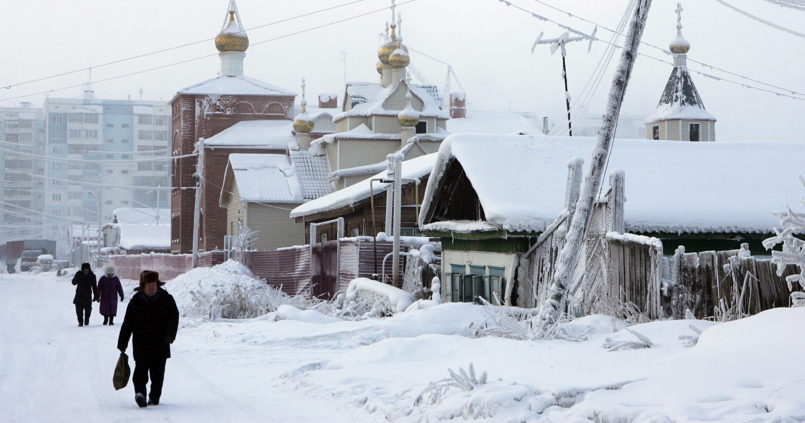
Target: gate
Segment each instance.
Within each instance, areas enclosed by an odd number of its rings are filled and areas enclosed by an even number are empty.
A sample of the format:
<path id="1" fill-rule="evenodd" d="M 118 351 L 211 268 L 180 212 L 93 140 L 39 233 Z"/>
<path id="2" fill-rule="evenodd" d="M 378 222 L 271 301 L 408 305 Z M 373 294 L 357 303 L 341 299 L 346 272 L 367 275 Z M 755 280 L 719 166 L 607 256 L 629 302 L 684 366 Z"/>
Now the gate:
<path id="1" fill-rule="evenodd" d="M 324 299 L 330 299 L 334 296 L 337 289 L 337 284 L 339 271 L 338 260 L 338 240 L 333 241 L 328 241 L 311 246 L 311 261 L 310 265 L 313 296 Z"/>

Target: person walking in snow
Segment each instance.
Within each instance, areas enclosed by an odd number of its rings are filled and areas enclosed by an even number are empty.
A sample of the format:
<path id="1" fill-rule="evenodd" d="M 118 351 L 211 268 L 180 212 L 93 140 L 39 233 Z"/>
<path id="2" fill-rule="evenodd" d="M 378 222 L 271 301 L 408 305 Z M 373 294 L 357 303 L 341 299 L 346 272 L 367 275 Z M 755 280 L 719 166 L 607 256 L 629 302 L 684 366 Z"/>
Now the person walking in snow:
<path id="1" fill-rule="evenodd" d="M 97 285 L 100 299 L 100 312 L 104 317 L 103 325 L 114 325 L 113 321 L 117 311 L 118 296 L 122 302 L 124 299 L 124 293 L 119 279 L 115 274 L 115 268 L 111 265 L 105 266 L 105 275 L 100 278 Z"/>
<path id="2" fill-rule="evenodd" d="M 162 391 L 166 361 L 170 356 L 170 345 L 175 339 L 178 330 L 179 314 L 175 301 L 171 295 L 161 287 L 164 283 L 160 281 L 157 272 L 146 270 L 140 273 L 139 286 L 128 304 L 118 340 L 118 349 L 124 353 L 128 345 L 129 338 L 133 336 L 133 356 L 135 364 L 132 380 L 135 391 L 135 402 L 141 407 L 159 404 Z M 151 389 L 148 403 L 146 398 L 149 373 L 151 378 Z"/>
<path id="3" fill-rule="evenodd" d="M 79 327 L 88 326 L 92 307 L 92 301 L 96 299 L 98 295 L 95 275 L 92 271 L 89 263 L 83 263 L 80 270 L 74 276 L 71 283 L 76 286 L 76 290 L 73 302 L 75 306 Z"/>

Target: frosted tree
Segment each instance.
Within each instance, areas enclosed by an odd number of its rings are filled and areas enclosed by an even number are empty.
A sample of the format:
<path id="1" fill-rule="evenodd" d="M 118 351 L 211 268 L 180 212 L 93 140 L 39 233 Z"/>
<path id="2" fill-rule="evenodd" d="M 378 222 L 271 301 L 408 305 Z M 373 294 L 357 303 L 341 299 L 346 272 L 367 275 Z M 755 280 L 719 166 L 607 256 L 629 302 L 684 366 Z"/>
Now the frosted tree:
<path id="1" fill-rule="evenodd" d="M 256 231 L 250 229 L 248 226 L 240 224 L 238 234 L 233 238 L 232 243 L 233 258 L 237 261 L 245 264 L 246 257 L 246 253 L 252 249 L 256 240 Z"/>
<path id="2" fill-rule="evenodd" d="M 793 283 L 798 283 L 801 289 L 805 289 L 805 213 L 795 212 L 789 207 L 786 211 L 773 214 L 780 219 L 780 227 L 774 228 L 775 236 L 764 240 L 763 244 L 766 249 L 770 249 L 778 245 L 782 245 L 782 251 L 772 251 L 772 262 L 777 265 L 777 273 L 780 277 L 788 265 L 798 266 L 799 273 L 787 276 L 786 280 L 789 290 L 794 291 Z M 795 303 L 805 302 L 805 296 L 800 293 L 795 293 L 791 295 Z M 800 177 L 801 182 L 805 188 L 805 177 Z M 805 207 L 805 195 L 800 201 Z"/>

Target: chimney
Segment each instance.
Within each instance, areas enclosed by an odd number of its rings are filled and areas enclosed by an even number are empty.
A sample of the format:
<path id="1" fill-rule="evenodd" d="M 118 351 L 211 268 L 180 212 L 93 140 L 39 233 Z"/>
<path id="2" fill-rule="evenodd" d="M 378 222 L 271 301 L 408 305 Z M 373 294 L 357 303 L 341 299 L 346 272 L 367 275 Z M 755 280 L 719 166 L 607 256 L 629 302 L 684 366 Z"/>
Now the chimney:
<path id="1" fill-rule="evenodd" d="M 449 112 L 452 119 L 466 118 L 466 98 L 465 93 L 461 92 L 451 92 L 450 95 L 450 108 Z"/>
<path id="2" fill-rule="evenodd" d="M 319 102 L 319 109 L 337 109 L 337 94 L 329 94 L 325 93 L 318 96 Z"/>

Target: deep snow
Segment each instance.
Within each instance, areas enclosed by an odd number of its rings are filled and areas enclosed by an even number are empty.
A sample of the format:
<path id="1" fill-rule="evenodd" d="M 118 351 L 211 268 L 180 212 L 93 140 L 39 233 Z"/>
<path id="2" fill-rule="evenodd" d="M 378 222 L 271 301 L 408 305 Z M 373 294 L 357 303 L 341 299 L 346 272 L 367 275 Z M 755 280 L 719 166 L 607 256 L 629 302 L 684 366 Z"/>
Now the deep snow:
<path id="1" fill-rule="evenodd" d="M 0 421 L 178 421 L 423 422 L 428 421 L 543 422 L 792 422 L 805 420 L 805 373 L 801 372 L 805 338 L 801 335 L 805 308 L 775 309 L 735 322 L 719 323 L 691 320 L 650 322 L 626 327 L 624 322 L 604 316 L 589 316 L 568 323 L 564 332 L 585 341 L 529 341 L 477 335 L 484 323 L 501 308 L 463 304 L 445 304 L 399 313 L 389 318 L 346 321 L 316 310 L 301 310 L 287 304 L 259 318 L 206 320 L 185 317 L 168 363 L 163 405 L 137 410 L 130 387 L 114 392 L 111 383 L 117 328 L 102 327 L 96 310 L 90 328 L 76 328 L 69 280 L 44 273 L 36 275 L 0 275 L 5 301 L 0 311 L 0 395 L 9 400 L 0 410 Z M 213 269 L 201 269 L 166 283 L 182 310 L 196 310 L 190 290 L 221 292 L 221 281 L 198 284 L 197 276 L 232 273 L 232 279 L 257 291 L 240 268 L 231 264 Z M 461 389 L 447 371 L 451 368 L 462 381 L 479 380 L 486 371 L 487 383 L 468 384 L 472 389 Z M 628 349 L 641 337 L 649 338 L 651 348 Z M 459 376 L 473 364 L 476 378 Z M 126 296 L 130 298 L 133 282 L 126 281 Z"/>

